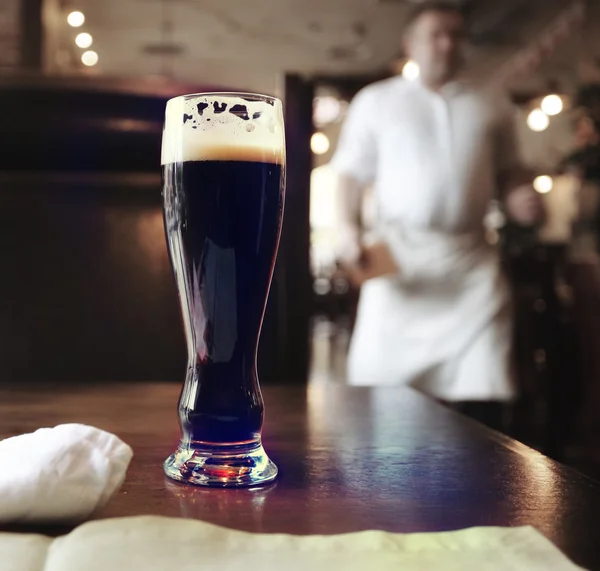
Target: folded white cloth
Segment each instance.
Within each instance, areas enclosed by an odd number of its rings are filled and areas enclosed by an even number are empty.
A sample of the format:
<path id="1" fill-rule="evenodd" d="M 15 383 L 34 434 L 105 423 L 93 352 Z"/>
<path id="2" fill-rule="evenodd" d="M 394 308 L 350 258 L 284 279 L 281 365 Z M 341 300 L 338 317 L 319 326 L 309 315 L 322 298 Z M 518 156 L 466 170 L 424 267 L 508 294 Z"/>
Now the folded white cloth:
<path id="1" fill-rule="evenodd" d="M 93 427 L 79 424 L 65 424 L 50 428 L 42 428 L 33 433 L 25 434 L 0 441 L 0 522 L 79 522 L 90 516 L 94 510 L 104 505 L 123 483 L 128 465 L 133 455 L 132 449 L 113 434 Z"/>
<path id="2" fill-rule="evenodd" d="M 0 534 L 0 571 L 111 571 L 129 569 L 133 570 L 158 571 L 175 568 L 179 571 L 215 570 L 242 571 L 256 567 L 266 571 L 330 571 L 334 569 L 349 571 L 375 570 L 380 571 L 575 571 L 580 570 L 547 539 L 531 527 L 511 528 L 475 528 L 458 531 L 434 533 L 396 534 L 380 531 L 369 531 L 333 536 L 294 536 L 279 534 L 255 534 L 225 529 L 199 521 L 143 516 L 88 522 L 67 535 L 53 540 L 43 536 L 11 534 Z"/>

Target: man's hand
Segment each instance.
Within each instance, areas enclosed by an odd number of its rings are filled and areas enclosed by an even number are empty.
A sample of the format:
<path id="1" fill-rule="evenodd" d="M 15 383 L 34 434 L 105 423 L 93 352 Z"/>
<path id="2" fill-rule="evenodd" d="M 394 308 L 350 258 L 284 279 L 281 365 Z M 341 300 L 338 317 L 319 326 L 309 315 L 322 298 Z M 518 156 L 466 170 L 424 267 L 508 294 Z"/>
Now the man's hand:
<path id="1" fill-rule="evenodd" d="M 399 269 L 387 245 L 383 242 L 379 242 L 368 246 L 363 247 L 359 262 L 355 264 L 342 264 L 343 269 L 347 272 L 350 281 L 354 287 L 359 288 L 368 280 L 375 278 L 398 273 Z"/>
<path id="2" fill-rule="evenodd" d="M 533 226 L 543 222 L 545 215 L 545 209 L 540 195 L 536 192 L 531 184 L 522 184 L 507 192 L 505 199 L 505 205 L 508 216 L 513 221 L 522 226 Z"/>
<path id="3" fill-rule="evenodd" d="M 338 231 L 336 239 L 335 250 L 336 259 L 343 267 L 356 265 L 360 263 L 362 254 L 361 237 L 360 232 L 358 227 L 347 225 L 341 225 Z"/>

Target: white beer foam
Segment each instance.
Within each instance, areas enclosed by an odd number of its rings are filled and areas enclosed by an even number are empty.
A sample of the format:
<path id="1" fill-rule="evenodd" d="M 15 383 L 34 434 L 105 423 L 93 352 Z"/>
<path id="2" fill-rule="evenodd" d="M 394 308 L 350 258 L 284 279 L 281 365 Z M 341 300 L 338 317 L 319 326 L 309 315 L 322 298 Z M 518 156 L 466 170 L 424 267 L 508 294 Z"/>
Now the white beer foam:
<path id="1" fill-rule="evenodd" d="M 177 97 L 167 102 L 162 142 L 161 165 L 189 161 L 214 160 L 258 161 L 284 165 L 285 159 L 285 143 L 281 104 L 279 100 L 275 100 L 273 105 L 262 100 L 252 101 L 226 94 L 199 94 Z"/>

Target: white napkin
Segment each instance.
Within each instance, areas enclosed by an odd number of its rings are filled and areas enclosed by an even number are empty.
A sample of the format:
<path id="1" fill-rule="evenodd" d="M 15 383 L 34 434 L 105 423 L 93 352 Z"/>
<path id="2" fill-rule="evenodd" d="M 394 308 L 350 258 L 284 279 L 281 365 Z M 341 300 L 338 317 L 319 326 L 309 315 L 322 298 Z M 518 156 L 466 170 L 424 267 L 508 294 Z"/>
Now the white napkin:
<path id="1" fill-rule="evenodd" d="M 0 441 L 0 522 L 79 522 L 90 516 L 94 510 L 104 505 L 122 484 L 133 453 L 130 447 L 114 435 L 94 427 L 78 424 L 65 424 L 50 428 L 42 428 L 33 433 L 25 434 Z"/>
<path id="2" fill-rule="evenodd" d="M 147 516 L 87 522 L 67 535 L 54 540 L 43 536 L 0 534 L 0 571 L 104 571 L 127 570 L 162 571 L 175 568 L 179 571 L 221 570 L 226 571 L 246 571 L 251 568 L 259 568 L 264 571 L 330 571 L 340 569 L 347 571 L 574 571 L 579 570 L 547 539 L 531 527 L 509 528 L 475 528 L 452 532 L 401 534 L 373 531 L 327 536 L 294 536 L 279 534 L 255 534 L 226 529 L 198 521 Z"/>

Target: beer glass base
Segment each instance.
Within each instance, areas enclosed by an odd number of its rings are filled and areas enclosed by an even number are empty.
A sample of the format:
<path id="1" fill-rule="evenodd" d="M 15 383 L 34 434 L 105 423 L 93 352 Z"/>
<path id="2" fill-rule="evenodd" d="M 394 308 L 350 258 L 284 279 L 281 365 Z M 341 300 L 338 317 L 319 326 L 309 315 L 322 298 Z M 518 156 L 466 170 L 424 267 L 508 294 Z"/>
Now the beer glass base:
<path id="1" fill-rule="evenodd" d="M 272 482 L 276 478 L 278 471 L 277 466 L 270 460 L 260 442 L 249 445 L 210 445 L 203 443 L 180 444 L 179 448 L 164 462 L 164 472 L 168 477 L 183 483 L 211 487 L 244 487 L 262 485 Z"/>

